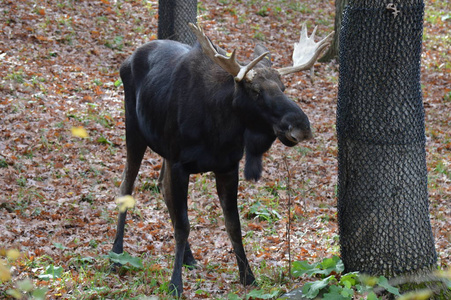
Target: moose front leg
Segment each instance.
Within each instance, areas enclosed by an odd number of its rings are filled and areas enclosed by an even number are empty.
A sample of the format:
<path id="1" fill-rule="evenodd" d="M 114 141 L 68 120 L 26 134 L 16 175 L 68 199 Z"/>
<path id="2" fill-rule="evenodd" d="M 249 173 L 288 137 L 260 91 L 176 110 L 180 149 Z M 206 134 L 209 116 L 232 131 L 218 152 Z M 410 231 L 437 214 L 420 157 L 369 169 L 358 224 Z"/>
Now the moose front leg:
<path id="1" fill-rule="evenodd" d="M 190 228 L 187 209 L 187 194 L 189 177 L 189 173 L 185 172 L 180 164 L 173 164 L 165 159 L 164 164 L 163 163 L 164 168 L 162 171 L 163 178 L 161 179 L 163 188 L 164 199 L 169 211 L 174 230 L 176 246 L 175 249 L 175 257 L 173 271 L 170 284 L 170 292 L 175 296 L 180 297 L 183 291 L 182 272 L 182 265 L 187 262 L 194 265 L 196 262 L 192 254 L 187 241 L 188 239 Z"/>
<path id="2" fill-rule="evenodd" d="M 255 284 L 255 278 L 250 268 L 244 249 L 242 241 L 242 236 L 239 215 L 237 205 L 238 172 L 238 166 L 236 169 L 228 173 L 218 174 L 220 173 L 215 173 L 216 179 L 217 190 L 225 220 L 225 225 L 235 253 L 239 269 L 240 281 L 243 285 L 250 285 Z"/>

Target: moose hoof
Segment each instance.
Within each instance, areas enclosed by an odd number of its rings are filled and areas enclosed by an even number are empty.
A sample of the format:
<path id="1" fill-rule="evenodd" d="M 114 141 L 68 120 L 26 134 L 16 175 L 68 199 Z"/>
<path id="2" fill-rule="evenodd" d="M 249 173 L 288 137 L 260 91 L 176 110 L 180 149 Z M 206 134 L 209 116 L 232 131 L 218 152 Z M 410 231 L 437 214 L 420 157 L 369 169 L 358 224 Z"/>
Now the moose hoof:
<path id="1" fill-rule="evenodd" d="M 189 249 L 185 251 L 183 261 L 184 266 L 190 270 L 196 269 L 198 264 L 192 253 L 190 249 L 188 248 Z"/>
<path id="2" fill-rule="evenodd" d="M 169 286 L 169 294 L 174 297 L 176 298 L 180 298 L 182 296 L 183 290 L 182 286 L 178 285 L 175 284 L 171 282 Z"/>
<path id="3" fill-rule="evenodd" d="M 119 263 L 115 262 L 111 262 L 110 269 L 111 272 L 116 273 L 120 273 L 122 269 L 122 267 L 123 265 Z"/>
<path id="4" fill-rule="evenodd" d="M 192 257 L 190 258 L 185 258 L 183 262 L 184 265 L 187 269 L 192 270 L 197 269 L 198 265 L 197 261 Z"/>
<path id="5" fill-rule="evenodd" d="M 243 278 L 241 278 L 240 282 L 245 286 L 258 286 L 258 283 L 256 281 L 254 276 L 252 275 L 248 275 Z"/>
<path id="6" fill-rule="evenodd" d="M 198 268 L 198 266 L 197 261 L 193 261 L 195 262 L 192 262 L 188 264 L 189 263 L 184 263 L 184 266 L 189 270 L 194 270 Z"/>

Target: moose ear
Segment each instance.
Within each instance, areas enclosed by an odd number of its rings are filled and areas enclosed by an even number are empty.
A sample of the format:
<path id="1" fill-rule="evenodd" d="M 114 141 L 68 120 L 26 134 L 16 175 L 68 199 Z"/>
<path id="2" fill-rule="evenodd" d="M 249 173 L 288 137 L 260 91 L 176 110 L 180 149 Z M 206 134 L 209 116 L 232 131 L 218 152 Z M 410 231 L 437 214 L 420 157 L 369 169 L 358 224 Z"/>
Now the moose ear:
<path id="1" fill-rule="evenodd" d="M 262 45 L 258 44 L 257 44 L 254 49 L 254 57 L 257 57 L 269 51 L 267 48 Z M 271 60 L 271 56 L 269 52 L 268 54 L 259 62 L 261 63 L 268 67 L 271 67 L 272 63 Z"/>

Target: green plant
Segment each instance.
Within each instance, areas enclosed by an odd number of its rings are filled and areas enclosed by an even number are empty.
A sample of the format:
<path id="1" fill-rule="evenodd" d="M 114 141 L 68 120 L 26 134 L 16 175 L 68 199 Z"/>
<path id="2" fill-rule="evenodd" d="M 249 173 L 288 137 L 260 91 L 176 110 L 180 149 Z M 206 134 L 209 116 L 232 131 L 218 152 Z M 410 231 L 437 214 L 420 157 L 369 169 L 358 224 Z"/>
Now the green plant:
<path id="1" fill-rule="evenodd" d="M 271 10 L 268 6 L 265 5 L 263 6 L 259 9 L 258 10 L 256 13 L 258 15 L 264 17 L 268 16 Z"/>
<path id="2" fill-rule="evenodd" d="M 306 261 L 297 261 L 293 263 L 292 276 L 299 277 L 305 274 L 309 276 L 320 275 L 327 276 L 333 272 L 340 273 L 344 270 L 344 266 L 341 260 L 336 256 L 331 258 L 327 258 L 320 262 L 310 264 Z"/>
<path id="3" fill-rule="evenodd" d="M 263 221 L 275 221 L 281 219 L 280 215 L 276 209 L 272 209 L 263 204 L 259 201 L 257 201 L 252 205 L 250 206 L 247 214 L 246 214 L 249 219 L 252 218 L 257 218 Z"/>
<path id="4" fill-rule="evenodd" d="M 16 180 L 16 181 L 19 186 L 21 187 L 25 187 L 27 183 L 27 179 L 25 177 L 21 176 Z"/>
<path id="5" fill-rule="evenodd" d="M 12 287 L 7 289 L 6 290 L 6 294 L 16 299 L 24 299 L 31 299 L 36 300 L 45 299 L 47 288 L 36 288 L 30 278 L 24 278 L 26 279 L 19 280 L 15 282 L 14 286 L 8 285 Z M 11 281 L 10 265 L 16 262 L 20 258 L 21 254 L 17 250 L 13 249 L 3 251 L 5 252 L 5 260 L 0 259 L 0 283 L 6 287 Z"/>
<path id="6" fill-rule="evenodd" d="M 293 263 L 292 272 L 293 276 L 298 277 L 305 275 L 311 278 L 317 278 L 318 280 L 309 282 L 304 285 L 301 290 L 303 298 L 314 299 L 318 297 L 328 300 L 349 300 L 364 297 L 369 300 L 384 299 L 377 296 L 381 294 L 384 295 L 396 296 L 398 300 L 403 299 L 429 299 L 436 292 L 431 289 L 427 288 L 429 282 L 433 286 L 451 290 L 451 282 L 449 278 L 451 275 L 446 272 L 437 272 L 429 275 L 425 275 L 418 284 L 418 278 L 411 282 L 408 277 L 397 277 L 390 280 L 383 276 L 376 277 L 354 272 L 342 274 L 344 267 L 343 263 L 339 257 L 335 256 L 331 258 L 327 258 L 322 261 L 311 264 L 305 261 L 298 261 Z M 397 286 L 403 286 L 406 284 L 410 285 L 407 292 L 403 294 Z M 448 295 L 445 290 L 444 295 Z"/>
<path id="7" fill-rule="evenodd" d="M 20 69 L 19 71 L 17 71 L 7 75 L 4 79 L 10 79 L 15 81 L 16 82 L 21 84 L 25 82 L 25 81 L 22 69 L 21 71 Z"/>
<path id="8" fill-rule="evenodd" d="M 440 160 L 437 164 L 435 170 L 437 172 L 446 176 L 450 179 L 451 179 L 451 171 L 450 171 L 442 160 Z"/>
<path id="9" fill-rule="evenodd" d="M 56 267 L 52 264 L 47 266 L 44 273 L 39 275 L 38 276 L 39 279 L 47 281 L 51 279 L 61 278 L 63 272 L 63 268 L 61 267 Z"/>
<path id="10" fill-rule="evenodd" d="M 266 190 L 272 195 L 276 197 L 280 196 L 279 195 L 279 191 L 283 190 L 287 190 L 287 187 L 284 185 L 279 181 L 274 181 L 276 182 L 267 183 L 265 186 L 265 190 Z"/>
<path id="11" fill-rule="evenodd" d="M 444 96 L 444 98 L 443 96 L 445 102 L 451 102 L 451 91 L 449 92 L 447 92 Z"/>
<path id="12" fill-rule="evenodd" d="M 253 38 L 263 41 L 266 39 L 265 35 L 262 31 L 259 25 L 257 24 L 255 25 L 251 25 L 251 27 L 253 34 Z"/>
<path id="13" fill-rule="evenodd" d="M 5 159 L 0 159 L 0 168 L 4 168 L 8 167 L 8 164 Z"/>
<path id="14" fill-rule="evenodd" d="M 111 145 L 114 143 L 110 141 L 107 138 L 102 135 L 97 139 L 97 142 L 101 144 Z"/>
<path id="15" fill-rule="evenodd" d="M 158 193 L 159 191 L 159 189 L 158 184 L 156 180 L 145 180 L 139 188 L 140 191 L 150 191 L 154 193 Z"/>
<path id="16" fill-rule="evenodd" d="M 278 289 L 274 289 L 268 292 L 265 291 L 267 290 L 261 289 L 255 289 L 251 291 L 246 295 L 246 299 L 273 299 L 279 295 L 280 294 L 280 290 Z"/>
<path id="17" fill-rule="evenodd" d="M 136 257 L 132 257 L 131 255 L 124 251 L 123 253 L 119 254 L 113 252 L 109 252 L 109 253 L 105 258 L 109 258 L 111 262 L 122 265 L 122 267 L 129 268 L 130 268 L 129 265 L 134 268 L 138 269 L 142 269 L 143 268 L 143 264 L 141 259 Z"/>
<path id="18" fill-rule="evenodd" d="M 114 82 L 114 86 L 116 87 L 120 87 L 123 83 L 121 79 L 120 78 L 118 79 Z"/>
<path id="19" fill-rule="evenodd" d="M 98 242 L 95 240 L 93 239 L 89 241 L 89 246 L 95 249 L 96 248 L 98 247 Z"/>
<path id="20" fill-rule="evenodd" d="M 356 294 L 361 295 L 365 295 L 369 300 L 378 299 L 373 289 L 375 286 L 379 286 L 392 294 L 399 296 L 399 290 L 389 284 L 387 279 L 382 276 L 378 278 L 361 275 L 357 272 L 342 274 L 344 267 L 343 263 L 339 257 L 335 256 L 331 258 L 327 258 L 320 262 L 310 264 L 305 261 L 298 261 L 293 263 L 292 272 L 293 276 L 298 277 L 303 275 L 318 278 L 318 280 L 306 283 L 302 288 L 302 295 L 309 299 L 314 299 L 320 295 L 323 299 L 335 299 L 340 300 L 353 299 Z"/>
<path id="21" fill-rule="evenodd" d="M 25 295 L 25 299 L 42 300 L 46 298 L 45 296 L 47 291 L 47 288 L 36 288 L 31 280 L 32 279 L 27 278 L 17 282 L 14 289 L 7 289 L 6 293 L 16 299 L 23 299 Z"/>
<path id="22" fill-rule="evenodd" d="M 122 50 L 124 46 L 124 40 L 123 36 L 115 36 L 112 41 L 107 41 L 103 44 L 107 47 L 113 50 Z"/>
<path id="23" fill-rule="evenodd" d="M 302 14 L 308 14 L 312 13 L 312 9 L 306 5 L 296 1 L 297 2 L 292 2 L 288 4 L 289 9 L 294 10 L 292 11 L 298 12 Z"/>

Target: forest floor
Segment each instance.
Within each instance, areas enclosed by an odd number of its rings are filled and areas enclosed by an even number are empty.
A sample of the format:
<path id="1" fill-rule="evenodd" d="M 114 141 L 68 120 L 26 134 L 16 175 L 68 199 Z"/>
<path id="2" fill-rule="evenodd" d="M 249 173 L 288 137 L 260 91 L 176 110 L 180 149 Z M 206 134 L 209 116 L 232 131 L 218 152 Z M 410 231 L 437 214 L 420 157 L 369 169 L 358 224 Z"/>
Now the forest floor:
<path id="1" fill-rule="evenodd" d="M 151 151 L 147 151 L 135 188 L 136 206 L 128 216 L 125 250 L 144 264 L 145 270 L 130 269 L 118 274 L 109 272 L 108 256 L 115 233 L 117 210 L 115 202 L 125 161 L 123 91 L 118 72 L 121 62 L 139 46 L 156 38 L 158 17 L 157 1 L 106 0 L 79 1 L 67 0 L 2 0 L 0 6 L 0 218 L 0 265 L 7 263 L 12 278 L 0 278 L 0 298 L 8 298 L 6 291 L 27 288 L 16 286 L 29 277 L 34 288 L 46 286 L 49 299 L 126 299 L 155 294 L 163 298 L 171 272 L 174 246 L 172 229 L 162 197 L 155 186 L 162 160 Z M 304 72 L 284 77 L 286 94 L 296 101 L 308 116 L 314 129 L 314 139 L 289 149 L 277 141 L 264 158 L 264 172 L 260 182 L 240 181 L 239 200 L 244 241 L 249 261 L 262 286 L 270 286 L 283 292 L 300 285 L 302 280 L 287 277 L 289 261 L 305 260 L 312 262 L 339 254 L 336 200 L 337 174 L 337 144 L 335 121 L 338 84 L 338 67 L 335 62 L 316 64 L 314 73 Z M 432 226 L 440 267 L 447 268 L 451 262 L 451 61 L 451 19 L 449 1 L 426 0 L 422 62 L 422 82 L 426 120 L 428 183 Z M 255 45 L 261 43 L 271 50 L 274 67 L 290 66 L 292 46 L 298 39 L 302 21 L 307 21 L 310 30 L 318 24 L 317 36 L 323 37 L 334 28 L 334 1 L 275 0 L 268 4 L 258 1 L 200 1 L 198 18 L 205 31 L 215 43 L 227 50 L 237 49 L 239 60 L 248 60 Z M 190 177 L 189 210 L 191 226 L 190 242 L 200 265 L 196 271 L 183 271 L 186 299 L 212 298 L 225 299 L 234 293 L 243 298 L 250 291 L 240 286 L 235 259 L 226 232 L 212 177 L 209 173 Z M 292 201 L 291 214 L 290 255 L 287 241 L 288 199 Z M 71 128 L 85 128 L 89 137 L 81 138 L 72 135 Z M 20 258 L 6 261 L 5 254 L 9 249 L 18 249 Z M 59 272 L 55 279 L 47 280 L 42 275 Z"/>

